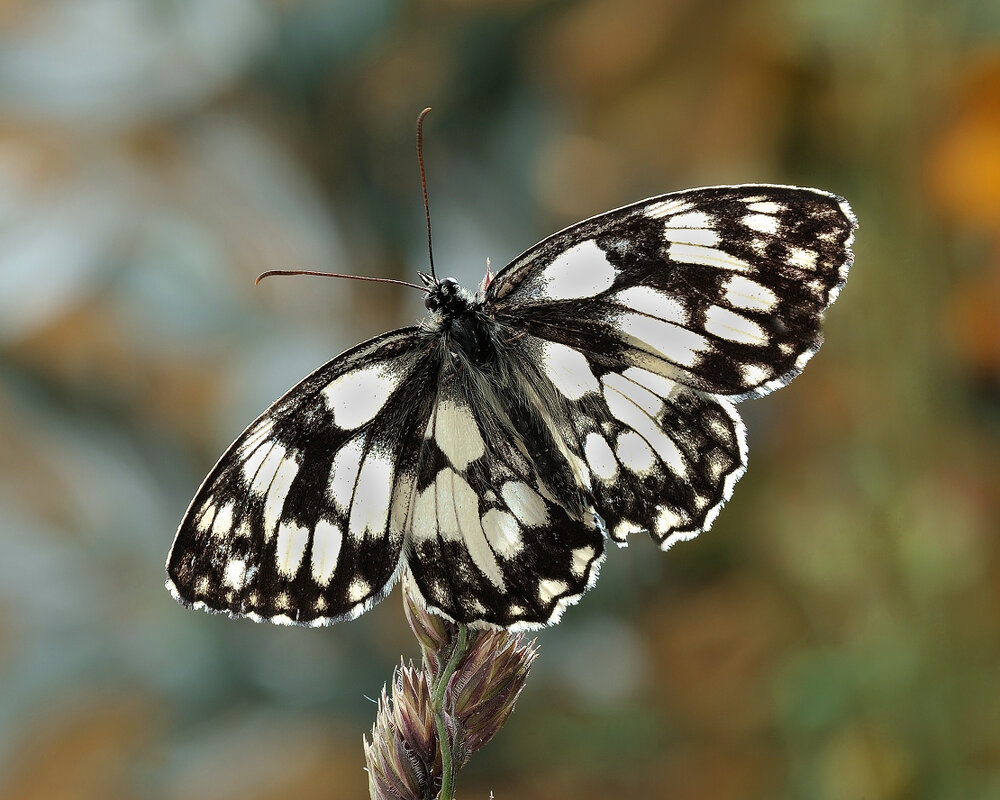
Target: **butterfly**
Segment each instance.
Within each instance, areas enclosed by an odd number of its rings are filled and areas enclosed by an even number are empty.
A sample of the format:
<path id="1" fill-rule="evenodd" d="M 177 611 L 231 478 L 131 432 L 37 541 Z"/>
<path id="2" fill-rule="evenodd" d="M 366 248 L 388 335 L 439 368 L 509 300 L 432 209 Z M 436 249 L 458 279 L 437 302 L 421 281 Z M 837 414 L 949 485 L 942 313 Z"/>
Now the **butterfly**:
<path id="1" fill-rule="evenodd" d="M 422 274 L 428 315 L 420 325 L 386 332 L 335 357 L 288 391 L 243 432 L 209 473 L 183 519 L 168 558 L 168 588 L 183 605 L 284 624 L 324 625 L 356 617 L 383 599 L 405 572 L 419 601 L 450 620 L 482 627 L 533 629 L 555 622 L 596 580 L 608 541 L 624 546 L 631 535 L 646 531 L 663 550 L 710 527 L 747 466 L 746 431 L 734 402 L 767 394 L 795 378 L 822 343 L 822 315 L 845 286 L 857 220 L 845 199 L 816 189 L 769 185 L 741 185 L 693 189 L 654 197 L 579 222 L 531 247 L 472 295 L 452 279 Z"/>

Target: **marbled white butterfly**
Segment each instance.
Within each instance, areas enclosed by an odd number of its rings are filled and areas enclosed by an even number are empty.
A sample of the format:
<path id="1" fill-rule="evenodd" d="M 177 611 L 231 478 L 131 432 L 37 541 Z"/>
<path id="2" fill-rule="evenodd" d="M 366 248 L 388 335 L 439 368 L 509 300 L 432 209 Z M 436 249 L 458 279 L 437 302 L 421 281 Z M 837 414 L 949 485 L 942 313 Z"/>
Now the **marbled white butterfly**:
<path id="1" fill-rule="evenodd" d="M 663 550 L 710 527 L 747 465 L 745 428 L 733 402 L 766 394 L 790 382 L 821 345 L 821 318 L 848 278 L 856 219 L 843 198 L 815 189 L 768 185 L 704 187 L 655 197 L 577 223 L 531 247 L 473 296 L 452 279 L 423 275 L 428 316 L 420 325 L 388 332 L 341 354 L 296 385 L 245 430 L 208 474 L 180 525 L 167 565 L 169 589 L 183 605 L 285 624 L 325 625 L 356 617 L 382 600 L 405 571 L 428 607 L 454 620 L 484 626 L 535 628 L 555 621 L 596 579 L 608 539 L 622 546 L 632 533 L 647 531 Z"/>

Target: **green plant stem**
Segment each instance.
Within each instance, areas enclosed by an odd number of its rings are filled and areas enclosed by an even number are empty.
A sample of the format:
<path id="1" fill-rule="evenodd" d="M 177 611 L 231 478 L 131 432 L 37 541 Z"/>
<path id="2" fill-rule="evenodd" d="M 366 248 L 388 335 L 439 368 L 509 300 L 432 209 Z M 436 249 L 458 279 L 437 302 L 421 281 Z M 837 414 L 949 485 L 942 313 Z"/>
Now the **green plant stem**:
<path id="1" fill-rule="evenodd" d="M 466 649 L 467 643 L 467 626 L 460 623 L 453 651 L 448 663 L 439 675 L 432 696 L 432 704 L 435 717 L 442 764 L 442 786 L 437 800 L 454 800 L 454 766 L 452 762 L 452 753 L 446 725 L 443 705 L 446 688 L 449 681 Z"/>

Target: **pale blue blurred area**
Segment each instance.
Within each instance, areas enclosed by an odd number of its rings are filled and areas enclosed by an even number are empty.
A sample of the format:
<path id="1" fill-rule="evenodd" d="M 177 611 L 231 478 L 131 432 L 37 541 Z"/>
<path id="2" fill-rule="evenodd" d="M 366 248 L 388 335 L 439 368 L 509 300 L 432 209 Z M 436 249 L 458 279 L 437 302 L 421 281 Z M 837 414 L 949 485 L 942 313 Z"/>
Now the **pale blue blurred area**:
<path id="1" fill-rule="evenodd" d="M 371 727 L 376 697 L 401 656 L 415 655 L 396 594 L 359 620 L 324 630 L 285 629 L 183 610 L 162 587 L 173 533 L 205 473 L 242 428 L 299 379 L 356 342 L 423 317 L 422 294 L 394 287 L 306 278 L 253 280 L 261 271 L 299 267 L 412 280 L 427 258 L 412 130 L 417 111 L 430 104 L 425 140 L 437 269 L 472 288 L 538 239 L 581 218 L 660 192 L 724 181 L 811 183 L 849 196 L 861 220 L 854 275 L 829 317 L 827 345 L 791 387 L 742 408 L 750 427 L 750 470 L 710 533 L 663 554 L 641 537 L 609 555 L 596 588 L 539 639 L 542 653 L 513 718 L 460 782 L 463 797 L 669 797 L 673 800 L 1000 798 L 998 531 L 1000 348 L 990 349 L 1000 224 L 988 178 L 940 153 L 1000 150 L 1000 5 L 990 2 L 883 4 L 779 0 L 701 4 L 647 0 L 444 0 L 440 2 L 279 0 L 8 0 L 0 5 L 0 791 L 2 799 L 364 797 L 360 735 Z"/>
<path id="2" fill-rule="evenodd" d="M 45 9 L 13 37 L 5 37 L 0 55 L 0 93 L 5 111 L 15 117 L 50 120 L 88 130 L 139 125 L 164 116 L 179 115 L 199 107 L 234 83 L 273 40 L 277 22 L 265 3 L 254 0 L 211 0 L 194 4 L 180 0 L 154 0 L 142 4 L 125 0 L 59 0 L 41 4 Z"/>

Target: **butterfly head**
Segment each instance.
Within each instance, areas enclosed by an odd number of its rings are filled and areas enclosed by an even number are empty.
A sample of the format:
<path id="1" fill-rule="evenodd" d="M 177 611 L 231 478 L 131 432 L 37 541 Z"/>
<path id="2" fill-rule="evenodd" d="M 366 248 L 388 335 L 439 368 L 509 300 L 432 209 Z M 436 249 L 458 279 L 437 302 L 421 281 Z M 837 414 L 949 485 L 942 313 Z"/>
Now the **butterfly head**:
<path id="1" fill-rule="evenodd" d="M 472 299 L 468 292 L 461 288 L 460 284 L 453 278 L 436 279 L 421 273 L 422 278 L 429 289 L 424 302 L 428 310 L 449 316 L 453 316 L 468 309 L 471 305 Z"/>

